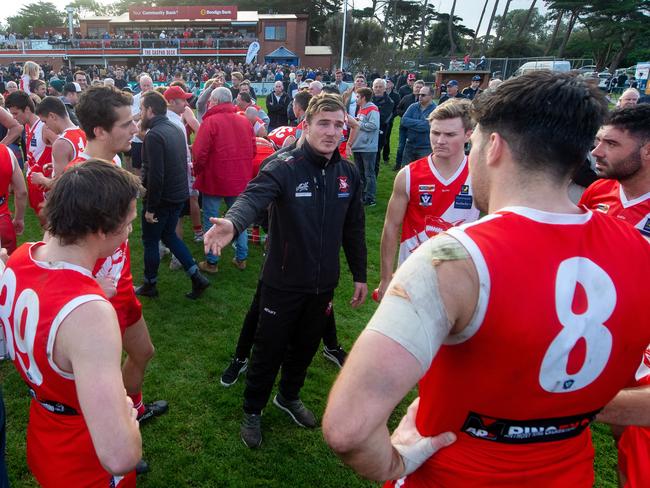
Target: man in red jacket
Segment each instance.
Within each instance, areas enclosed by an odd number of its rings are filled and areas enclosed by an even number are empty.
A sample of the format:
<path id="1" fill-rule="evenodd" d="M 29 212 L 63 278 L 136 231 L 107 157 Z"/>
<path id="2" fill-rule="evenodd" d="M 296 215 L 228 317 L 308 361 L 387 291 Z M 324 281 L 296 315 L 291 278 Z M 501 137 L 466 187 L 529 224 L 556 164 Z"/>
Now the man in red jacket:
<path id="1" fill-rule="evenodd" d="M 211 228 L 210 217 L 219 217 L 219 209 L 223 198 L 229 209 L 252 178 L 252 161 L 256 153 L 256 139 L 251 125 L 245 117 L 236 113 L 237 109 L 232 103 L 232 94 L 228 88 L 218 87 L 212 93 L 210 99 L 211 107 L 205 114 L 193 145 L 194 170 L 196 178 L 194 187 L 203 194 L 203 220 L 204 232 Z M 248 251 L 247 234 L 243 231 L 236 240 L 236 255 L 232 263 L 240 270 L 245 270 Z M 216 273 L 218 257 L 211 253 L 207 253 L 206 260 L 198 264 L 201 270 L 210 273 Z"/>

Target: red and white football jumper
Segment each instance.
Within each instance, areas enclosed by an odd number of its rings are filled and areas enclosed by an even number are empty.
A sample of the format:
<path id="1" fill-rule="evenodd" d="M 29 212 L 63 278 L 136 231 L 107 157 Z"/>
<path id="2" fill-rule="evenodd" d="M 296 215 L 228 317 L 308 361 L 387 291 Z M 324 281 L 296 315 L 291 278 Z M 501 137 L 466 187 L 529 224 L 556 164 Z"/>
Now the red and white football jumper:
<path id="1" fill-rule="evenodd" d="M 601 212 L 628 223 L 633 226 L 646 236 L 650 236 L 650 192 L 631 200 L 626 197 L 623 188 L 617 180 L 607 179 L 601 179 L 589 186 L 582 196 L 580 204 L 592 210 Z M 647 485 L 648 473 L 650 473 L 650 428 L 645 427 L 629 426 L 624 429 L 618 443 L 618 456 L 619 468 L 626 479 L 625 488 L 640 488 Z M 645 352 L 640 366 L 636 373 L 634 383 L 629 387 L 650 386 L 650 347 Z"/>
<path id="2" fill-rule="evenodd" d="M 476 268 L 480 285 L 477 306 L 468 328 L 446 340 L 419 384 L 420 403 L 416 419 L 417 430 L 426 437 L 450 430 L 457 433 L 457 442 L 437 452 L 412 474 L 388 485 L 402 487 L 475 487 L 542 488 L 553 487 L 592 488 L 594 480 L 593 465 L 594 453 L 588 426 L 598 411 L 628 384 L 638 366 L 638 359 L 650 341 L 650 325 L 639 321 L 647 309 L 648 293 L 645 281 L 650 271 L 650 246 L 632 227 L 593 211 L 580 214 L 554 214 L 521 207 L 505 208 L 476 222 L 446 231 L 466 248 Z"/>
<path id="3" fill-rule="evenodd" d="M 12 220 L 12 218 L 8 203 L 9 193 L 9 188 L 11 184 L 15 164 L 15 160 L 12 156 L 12 151 L 6 146 L 0 144 L 0 238 L 1 246 L 7 249 L 9 255 L 16 249 L 16 235 Z"/>
<path id="4" fill-rule="evenodd" d="M 45 165 L 51 163 L 51 159 L 52 147 L 44 142 L 43 131 L 45 125 L 39 118 L 33 125 L 27 124 L 25 127 L 27 152 L 26 169 L 26 174 L 29 202 L 31 208 L 39 215 L 44 201 L 47 189 L 40 185 L 32 184 L 31 179 L 31 173 L 39 172 L 48 177 L 52 176 L 52 168 L 44 169 Z"/>
<path id="5" fill-rule="evenodd" d="M 302 131 L 303 127 L 303 123 L 302 120 L 298 126 L 284 126 L 278 127 L 273 130 L 269 133 L 267 137 L 274 145 L 276 149 L 280 149 L 284 146 L 285 142 L 288 137 L 294 137 L 296 140 L 300 137 L 298 133 Z"/>
<path id="6" fill-rule="evenodd" d="M 73 127 L 65 129 L 65 130 L 57 137 L 70 143 L 73 149 L 73 156 L 71 161 L 75 160 L 85 149 L 87 142 L 86 134 L 81 128 L 77 127 Z"/>
<path id="7" fill-rule="evenodd" d="M 93 270 L 93 275 L 97 278 L 110 278 L 116 285 L 116 294 L 109 299 L 116 312 L 122 334 L 130 326 L 135 324 L 142 316 L 142 306 L 135 294 L 131 269 L 130 251 L 127 239 L 116 249 L 112 255 L 105 258 L 101 258 L 97 261 Z M 82 163 L 91 158 L 85 153 L 80 153 L 78 157 L 69 164 L 66 169 Z M 116 155 L 112 161 L 121 168 L 121 159 Z"/>
<path id="8" fill-rule="evenodd" d="M 73 373 L 62 370 L 53 360 L 53 350 L 59 326 L 71 312 L 81 305 L 92 301 L 105 300 L 103 292 L 88 270 L 78 266 L 63 262 L 49 263 L 33 260 L 33 252 L 44 243 L 27 243 L 18 248 L 12 255 L 0 280 L 0 289 L 5 300 L 0 315 L 4 326 L 8 350 L 16 368 L 33 393 L 27 432 L 27 458 L 28 464 L 38 483 L 45 488 L 69 486 L 135 487 L 135 471 L 123 477 L 114 477 L 103 468 L 98 458 L 78 400 Z"/>
<path id="9" fill-rule="evenodd" d="M 449 179 L 443 178 L 435 167 L 431 155 L 406 165 L 405 169 L 406 181 L 406 191 L 409 199 L 405 215 L 403 219 L 398 263 L 400 264 L 425 241 L 443 231 L 455 226 L 475 221 L 479 216 L 479 210 L 475 207 L 466 156 L 457 170 Z"/>

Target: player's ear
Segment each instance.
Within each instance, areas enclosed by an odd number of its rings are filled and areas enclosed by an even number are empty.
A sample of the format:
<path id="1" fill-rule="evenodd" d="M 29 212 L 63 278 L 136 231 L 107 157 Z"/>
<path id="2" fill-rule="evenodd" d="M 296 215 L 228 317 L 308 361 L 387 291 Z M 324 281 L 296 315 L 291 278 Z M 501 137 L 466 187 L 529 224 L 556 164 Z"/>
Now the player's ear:
<path id="1" fill-rule="evenodd" d="M 500 134 L 496 132 L 491 132 L 488 137 L 486 156 L 486 160 L 485 163 L 489 166 L 498 166 L 505 154 L 505 152 L 509 150 L 507 143 Z"/>
<path id="2" fill-rule="evenodd" d="M 642 160 L 648 164 L 650 164 L 650 141 L 648 141 L 640 147 L 640 156 Z"/>

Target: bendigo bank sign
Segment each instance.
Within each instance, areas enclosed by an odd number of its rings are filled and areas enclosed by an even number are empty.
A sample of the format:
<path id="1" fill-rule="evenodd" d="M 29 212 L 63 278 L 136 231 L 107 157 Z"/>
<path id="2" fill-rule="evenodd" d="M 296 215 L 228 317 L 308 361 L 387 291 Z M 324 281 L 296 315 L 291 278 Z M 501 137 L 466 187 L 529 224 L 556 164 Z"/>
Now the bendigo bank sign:
<path id="1" fill-rule="evenodd" d="M 165 6 L 155 7 L 133 6 L 129 7 L 129 20 L 172 20 L 183 19 L 196 20 L 225 19 L 236 20 L 237 16 L 237 6 L 224 6 L 213 5 L 209 6 Z"/>

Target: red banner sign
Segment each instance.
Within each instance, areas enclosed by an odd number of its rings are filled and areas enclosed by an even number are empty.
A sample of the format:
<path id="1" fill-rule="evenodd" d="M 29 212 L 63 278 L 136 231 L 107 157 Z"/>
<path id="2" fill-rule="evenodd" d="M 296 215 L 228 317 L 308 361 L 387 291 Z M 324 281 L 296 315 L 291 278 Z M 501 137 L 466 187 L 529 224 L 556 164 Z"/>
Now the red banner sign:
<path id="1" fill-rule="evenodd" d="M 209 6 L 181 6 L 139 7 L 133 6 L 129 8 L 129 20 L 174 20 L 181 19 L 198 20 L 225 19 L 236 20 L 237 16 L 237 6 L 222 6 L 213 5 Z"/>

